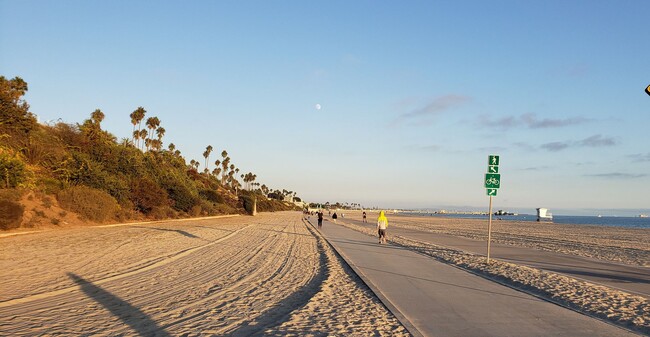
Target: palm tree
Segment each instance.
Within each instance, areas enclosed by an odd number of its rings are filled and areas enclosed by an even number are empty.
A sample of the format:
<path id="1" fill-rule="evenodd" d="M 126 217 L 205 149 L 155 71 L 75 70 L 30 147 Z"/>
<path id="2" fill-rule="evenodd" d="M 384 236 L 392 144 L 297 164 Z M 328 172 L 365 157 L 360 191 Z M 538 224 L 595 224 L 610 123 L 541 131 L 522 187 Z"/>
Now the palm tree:
<path id="1" fill-rule="evenodd" d="M 155 151 L 160 151 L 162 148 L 162 141 L 159 139 L 154 139 L 151 141 L 152 145 L 152 149 L 157 150 Z"/>
<path id="2" fill-rule="evenodd" d="M 131 122 L 133 125 L 133 132 L 135 132 L 136 125 L 138 124 L 138 121 L 136 117 L 136 111 L 134 111 L 130 114 Z"/>
<path id="3" fill-rule="evenodd" d="M 223 169 L 222 172 L 222 181 L 225 181 L 225 177 L 228 171 L 228 169 L 230 162 L 230 157 L 225 157 L 221 164 Z"/>
<path id="4" fill-rule="evenodd" d="M 161 140 L 163 137 L 166 131 L 163 127 L 160 127 L 156 129 L 156 133 L 159 140 Z"/>
<path id="5" fill-rule="evenodd" d="M 134 130 L 133 133 L 133 142 L 135 146 L 139 148 L 140 131 L 138 130 Z"/>
<path id="6" fill-rule="evenodd" d="M 99 109 L 96 109 L 95 111 L 91 113 L 91 120 L 99 127 L 101 122 L 102 122 L 105 117 L 104 113 Z"/>
<path id="7" fill-rule="evenodd" d="M 133 124 L 134 138 L 134 143 L 136 139 L 138 142 L 135 147 L 139 147 L 139 139 L 141 139 L 140 135 L 141 135 L 139 131 L 141 130 L 141 122 L 144 118 L 146 114 L 146 110 L 142 107 L 138 107 L 137 109 L 133 111 L 130 115 L 131 119 L 131 123 Z M 135 133 L 136 129 L 135 128 L 137 123 L 138 127 L 138 135 L 136 138 Z"/>
<path id="8" fill-rule="evenodd" d="M 237 181 L 234 177 L 234 171 L 232 170 L 228 172 L 228 182 L 231 188 L 235 189 L 235 182 L 237 182 Z"/>
<path id="9" fill-rule="evenodd" d="M 205 162 L 206 170 L 208 167 L 208 162 L 211 151 L 212 153 L 213 147 L 210 145 L 209 144 L 206 148 L 205 153 L 204 151 L 203 155 L 205 158 Z"/>
<path id="10" fill-rule="evenodd" d="M 149 130 L 148 137 L 152 139 L 153 137 L 153 132 L 157 129 L 160 124 L 160 121 L 157 116 L 156 118 L 155 116 L 147 119 L 146 123 L 147 127 Z"/>
<path id="11" fill-rule="evenodd" d="M 168 146 L 168 148 L 170 152 L 174 152 L 175 150 L 175 144 L 171 143 Z"/>
<path id="12" fill-rule="evenodd" d="M 140 134 L 139 138 L 144 141 L 143 148 L 145 144 L 146 145 L 147 136 L 148 134 L 147 130 L 142 129 L 141 131 L 140 129 Z"/>
<path id="13" fill-rule="evenodd" d="M 226 150 L 224 149 L 221 154 L 221 155 L 223 159 L 221 163 L 222 167 L 222 177 L 221 182 L 222 180 L 222 185 L 225 184 L 225 178 L 230 160 L 230 159 Z"/>

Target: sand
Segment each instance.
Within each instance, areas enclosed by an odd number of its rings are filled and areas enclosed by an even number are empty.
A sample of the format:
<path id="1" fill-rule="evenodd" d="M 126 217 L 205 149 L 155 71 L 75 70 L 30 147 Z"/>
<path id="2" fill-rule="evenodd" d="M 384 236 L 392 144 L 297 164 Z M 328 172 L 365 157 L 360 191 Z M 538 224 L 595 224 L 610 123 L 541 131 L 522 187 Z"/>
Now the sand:
<path id="1" fill-rule="evenodd" d="M 0 237 L 0 318 L 0 335 L 23 336 L 56 335 L 86 335 L 201 336 L 205 335 L 340 336 L 409 336 L 408 332 L 330 247 L 322 237 L 295 212 L 262 213 L 256 217 L 245 216 L 67 228 Z M 570 308 L 650 335 L 650 305 L 645 298 L 565 276 L 497 260 L 487 266 L 483 256 L 395 236 L 388 236 L 392 243 L 404 246 L 469 271 L 536 295 Z M 649 266 L 650 234 L 647 230 L 602 227 L 520 223 L 496 221 L 493 230 L 493 238 L 497 242 L 573 254 L 634 265 Z M 434 220 L 430 218 L 389 216 L 392 225 L 485 240 L 485 221 L 460 219 Z M 339 223 L 371 235 L 375 232 L 340 218 Z M 346 212 L 346 218 L 361 217 L 358 213 Z M 372 222 L 377 214 L 369 213 Z"/>
<path id="2" fill-rule="evenodd" d="M 493 242 L 517 246 L 527 247 L 599 259 L 633 265 L 650 266 L 650 230 L 646 229 L 602 226 L 592 225 L 576 225 L 499 220 L 493 220 L 492 237 Z M 392 216 L 395 223 L 403 227 L 482 240 L 487 239 L 487 220 L 473 219 L 441 218 L 425 217 Z"/>
<path id="3" fill-rule="evenodd" d="M 443 247 L 394 235 L 389 235 L 390 242 L 415 250 L 449 264 L 455 265 L 471 272 L 494 280 L 575 310 L 646 334 L 650 334 L 650 302 L 643 297 L 554 273 L 496 260 L 489 264 L 485 264 L 485 257 L 447 247 Z M 500 221 L 493 224 L 493 236 L 498 242 L 529 247 L 638 265 L 648 266 L 650 234 L 648 230 L 576 225 L 537 224 Z M 426 217 L 389 216 L 390 226 L 408 228 L 448 234 L 485 240 L 487 236 L 486 221 L 461 219 L 445 219 Z M 342 219 L 337 223 L 369 235 L 376 236 L 376 230 Z M 346 212 L 346 218 L 362 219 L 358 212 Z M 373 222 L 377 215 L 372 213 L 368 215 L 369 222 Z"/>
<path id="4" fill-rule="evenodd" d="M 0 336 L 72 335 L 112 336 L 117 335 L 173 336 L 233 335 L 355 336 L 409 336 L 408 332 L 365 285 L 333 251 L 323 238 L 295 212 L 263 213 L 256 217 L 237 217 L 65 229 L 11 236 L 0 238 L 0 268 L 3 272 L 0 288 Z"/>

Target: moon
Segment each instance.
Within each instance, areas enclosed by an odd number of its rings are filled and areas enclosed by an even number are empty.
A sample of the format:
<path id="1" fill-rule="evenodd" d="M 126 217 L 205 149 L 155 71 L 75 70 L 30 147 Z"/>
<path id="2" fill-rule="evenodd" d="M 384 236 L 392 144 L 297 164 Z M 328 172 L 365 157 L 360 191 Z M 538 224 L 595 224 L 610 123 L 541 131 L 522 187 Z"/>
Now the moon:
<path id="1" fill-rule="evenodd" d="M 321 110 L 321 105 L 319 104 L 315 104 L 315 109 L 317 110 Z"/>

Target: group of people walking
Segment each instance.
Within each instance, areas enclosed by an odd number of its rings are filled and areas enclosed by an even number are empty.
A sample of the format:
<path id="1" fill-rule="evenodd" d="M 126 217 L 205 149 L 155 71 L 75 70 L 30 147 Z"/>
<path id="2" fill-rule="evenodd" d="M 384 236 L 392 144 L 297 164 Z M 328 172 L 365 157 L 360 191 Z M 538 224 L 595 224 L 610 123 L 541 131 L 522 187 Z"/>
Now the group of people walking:
<path id="1" fill-rule="evenodd" d="M 387 241 L 386 232 L 388 225 L 388 220 L 386 216 L 384 211 L 381 211 L 377 220 L 377 232 L 379 239 L 379 243 L 384 245 Z M 318 226 L 317 224 L 318 229 L 322 229 L 324 215 L 322 210 L 317 211 Z M 331 215 L 331 216 L 335 224 L 338 217 L 336 212 Z M 364 210 L 363 214 L 363 222 L 367 224 L 367 215 Z"/>

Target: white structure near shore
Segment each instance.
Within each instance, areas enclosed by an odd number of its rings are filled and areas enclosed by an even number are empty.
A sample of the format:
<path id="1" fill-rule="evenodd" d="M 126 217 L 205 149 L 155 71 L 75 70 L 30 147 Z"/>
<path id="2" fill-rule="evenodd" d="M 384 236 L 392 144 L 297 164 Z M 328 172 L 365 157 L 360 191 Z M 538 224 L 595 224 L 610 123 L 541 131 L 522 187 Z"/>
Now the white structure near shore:
<path id="1" fill-rule="evenodd" d="M 553 220 L 553 218 L 552 213 L 548 212 L 548 209 L 544 208 L 537 208 L 537 221 L 540 222 L 552 222 Z"/>

